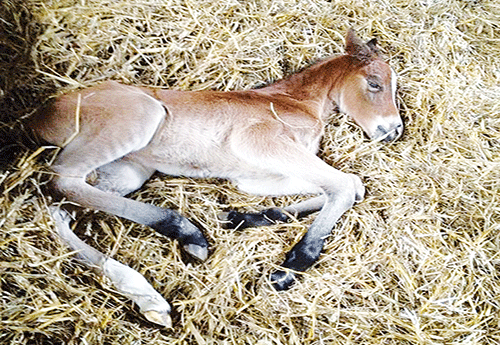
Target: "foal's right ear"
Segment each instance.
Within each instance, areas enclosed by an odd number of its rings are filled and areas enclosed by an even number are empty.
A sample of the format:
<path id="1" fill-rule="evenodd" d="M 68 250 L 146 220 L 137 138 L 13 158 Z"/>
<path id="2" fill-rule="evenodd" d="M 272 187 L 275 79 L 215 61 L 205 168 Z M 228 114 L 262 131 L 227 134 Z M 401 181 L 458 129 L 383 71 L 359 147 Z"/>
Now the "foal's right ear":
<path id="1" fill-rule="evenodd" d="M 346 38 L 346 53 L 361 60 L 371 59 L 378 51 L 376 38 L 365 43 L 357 36 L 354 30 L 350 28 L 347 33 Z"/>

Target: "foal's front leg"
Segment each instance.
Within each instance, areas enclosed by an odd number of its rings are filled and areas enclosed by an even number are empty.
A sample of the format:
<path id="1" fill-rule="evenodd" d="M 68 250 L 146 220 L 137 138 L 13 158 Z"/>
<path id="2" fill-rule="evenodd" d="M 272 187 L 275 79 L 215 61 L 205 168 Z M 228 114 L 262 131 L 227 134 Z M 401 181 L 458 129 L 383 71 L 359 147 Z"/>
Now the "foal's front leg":
<path id="1" fill-rule="evenodd" d="M 292 271 L 303 271 L 312 266 L 319 256 L 322 250 L 325 238 L 330 234 L 333 227 L 343 213 L 353 206 L 354 202 L 362 200 L 364 193 L 364 187 L 361 181 L 357 176 L 341 172 L 330 166 L 302 146 L 286 139 L 273 141 L 272 153 L 266 145 L 266 155 L 257 149 L 263 144 L 256 140 L 253 146 L 243 140 L 234 143 L 234 152 L 239 158 L 269 174 L 269 179 L 264 181 L 256 180 L 242 179 L 235 181 L 240 189 L 255 194 L 266 195 L 313 194 L 319 192 L 323 195 L 285 208 L 288 213 L 300 216 L 321 210 L 303 239 L 297 243 L 287 255 L 282 269 L 272 274 L 271 279 L 276 289 L 281 290 L 286 289 L 293 283 L 295 275 Z M 279 210 L 274 209 L 248 215 L 232 212 L 233 218 L 230 225 L 247 227 L 245 226 L 267 225 L 277 220 L 286 220 L 286 216 Z M 276 137 L 275 134 L 268 137 Z"/>
<path id="2" fill-rule="evenodd" d="M 330 234 L 332 228 L 340 216 L 352 206 L 354 202 L 362 200 L 364 193 L 364 187 L 357 176 L 338 172 L 333 185 L 337 186 L 331 192 L 285 207 L 283 212 L 277 208 L 268 209 L 255 213 L 243 213 L 232 211 L 226 214 L 226 227 L 242 229 L 244 228 L 271 225 L 277 221 L 286 221 L 290 218 L 285 214 L 290 214 L 298 218 L 306 216 L 314 212 L 322 210 L 302 239 L 287 253 L 285 261 L 282 266 L 287 270 L 278 270 L 272 274 L 271 279 L 274 287 L 278 290 L 288 289 L 294 283 L 295 275 L 292 271 L 304 271 L 310 267 L 317 261 L 324 245 L 324 241 Z"/>
<path id="3" fill-rule="evenodd" d="M 333 183 L 327 187 L 323 187 L 325 191 L 325 204 L 309 229 L 302 239 L 287 253 L 285 261 L 282 265 L 285 269 L 274 272 L 270 277 L 274 287 L 278 290 L 288 289 L 294 281 L 295 277 L 294 271 L 302 272 L 309 268 L 316 262 L 320 255 L 324 245 L 324 241 L 330 234 L 332 228 L 343 213 L 353 206 L 354 202 L 361 201 L 364 195 L 364 187 L 358 177 L 354 175 L 337 172 L 332 180 Z"/>
<path id="4" fill-rule="evenodd" d="M 224 222 L 224 226 L 229 229 L 242 229 L 252 227 L 268 226 L 278 222 L 285 222 L 290 219 L 288 215 L 289 214 L 296 218 L 301 218 L 318 211 L 323 207 L 326 201 L 326 197 L 323 194 L 304 201 L 286 207 L 282 209 L 276 208 L 271 208 L 258 212 L 246 213 L 233 210 L 222 214 L 218 218 Z"/>

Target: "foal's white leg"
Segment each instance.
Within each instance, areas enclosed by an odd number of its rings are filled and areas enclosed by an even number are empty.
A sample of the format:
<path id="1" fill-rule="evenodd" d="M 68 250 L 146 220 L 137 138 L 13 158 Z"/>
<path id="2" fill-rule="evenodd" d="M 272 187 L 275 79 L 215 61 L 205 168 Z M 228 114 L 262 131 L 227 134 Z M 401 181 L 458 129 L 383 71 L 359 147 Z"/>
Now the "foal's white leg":
<path id="1" fill-rule="evenodd" d="M 58 234 L 67 245 L 74 251 L 78 251 L 77 256 L 81 261 L 88 265 L 96 268 L 109 279 L 118 291 L 129 298 L 138 305 L 141 313 L 150 321 L 167 327 L 171 327 L 170 306 L 165 300 L 147 281 L 141 274 L 129 267 L 120 263 L 113 259 L 107 257 L 102 253 L 91 247 L 78 238 L 71 230 L 69 226 L 70 218 L 69 214 L 65 211 L 51 205 L 50 210 Z"/>
<path id="2" fill-rule="evenodd" d="M 141 313 L 150 321 L 171 328 L 170 306 L 163 298 L 147 281 L 141 274 L 129 267 L 105 255 L 84 243 L 71 231 L 69 226 L 70 218 L 66 211 L 61 210 L 51 205 L 50 211 L 54 220 L 58 234 L 71 249 L 78 251 L 78 258 L 85 263 L 96 268 L 104 275 L 109 278 L 117 290 L 122 294 L 128 297 L 139 306 Z M 126 204 L 132 202 L 134 212 L 150 212 L 157 209 L 153 206 L 140 203 L 121 197 L 130 193 L 141 187 L 145 180 L 151 176 L 154 170 L 143 166 L 126 157 L 96 168 L 97 177 L 91 181 L 93 187 L 89 186 L 80 179 L 70 178 L 71 188 L 65 189 L 74 191 L 81 190 L 84 194 L 88 203 L 96 194 L 103 195 L 110 209 L 116 208 L 126 200 Z M 197 255 L 204 257 L 203 253 L 195 251 Z M 131 216 L 130 212 L 126 213 Z"/>

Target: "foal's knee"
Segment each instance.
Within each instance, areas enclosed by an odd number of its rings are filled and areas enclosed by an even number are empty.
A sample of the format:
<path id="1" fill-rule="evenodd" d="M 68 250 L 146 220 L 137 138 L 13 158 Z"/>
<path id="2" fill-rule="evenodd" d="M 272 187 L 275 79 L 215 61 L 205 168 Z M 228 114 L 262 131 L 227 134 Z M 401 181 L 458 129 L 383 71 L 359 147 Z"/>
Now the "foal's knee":
<path id="1" fill-rule="evenodd" d="M 364 198 L 365 192 L 365 188 L 362 181 L 361 180 L 357 175 L 352 174 L 348 174 L 348 175 L 352 180 L 353 185 L 352 187 L 355 194 L 354 196 L 355 198 L 355 202 L 359 202 L 363 200 Z"/>
<path id="2" fill-rule="evenodd" d="M 70 200 L 79 194 L 79 185 L 86 183 L 82 177 L 71 176 L 67 176 L 60 174 L 56 173 L 52 179 L 51 184 L 54 190 Z"/>
<path id="3" fill-rule="evenodd" d="M 365 192 L 364 186 L 360 178 L 353 174 L 342 174 L 341 178 L 337 178 L 334 183 L 324 189 L 327 198 L 334 199 L 338 202 L 342 202 L 346 209 L 351 207 L 356 202 L 363 200 Z"/>

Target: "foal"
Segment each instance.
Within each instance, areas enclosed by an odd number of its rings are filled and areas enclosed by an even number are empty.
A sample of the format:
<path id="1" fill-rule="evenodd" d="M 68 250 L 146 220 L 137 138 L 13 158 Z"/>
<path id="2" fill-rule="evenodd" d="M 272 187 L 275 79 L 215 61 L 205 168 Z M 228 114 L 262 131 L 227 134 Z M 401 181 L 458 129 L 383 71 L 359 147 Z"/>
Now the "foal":
<path id="1" fill-rule="evenodd" d="M 178 240 L 186 251 L 200 260 L 206 260 L 208 244 L 201 231 L 185 218 L 174 211 L 128 199 L 124 196 L 139 188 L 156 171 L 171 175 L 227 178 L 248 193 L 264 195 L 315 194 L 319 196 L 281 210 L 273 209 L 253 214 L 244 214 L 233 211 L 225 216 L 229 227 L 244 227 L 264 225 L 287 219 L 286 213 L 298 216 L 321 210 L 308 231 L 287 255 L 281 269 L 271 274 L 271 281 L 278 290 L 286 289 L 294 282 L 295 272 L 306 270 L 318 259 L 325 239 L 341 215 L 364 197 L 364 186 L 358 177 L 338 171 L 321 160 L 316 155 L 327 117 L 337 105 L 340 110 L 350 115 L 372 139 L 387 141 L 397 139 L 404 128 L 395 103 L 396 77 L 389 65 L 378 57 L 375 39 L 363 44 L 352 30 L 346 35 L 346 54 L 324 60 L 286 79 L 260 89 L 228 92 L 204 91 L 185 92 L 122 85 L 116 82 L 106 82 L 100 85 L 60 96 L 38 112 L 31 122 L 31 126 L 42 139 L 64 148 L 51 168 L 54 172 L 53 187 L 68 199 L 82 206 L 104 211 L 151 227 L 160 233 Z M 117 289 L 135 302 L 148 320 L 170 326 L 169 305 L 138 272 L 109 258 L 84 243 L 69 229 L 69 215 L 64 211 L 51 206 L 51 212 L 59 235 L 87 263 L 98 268 L 111 279 Z M 97 180 L 90 184 L 88 175 L 95 171 Z"/>

